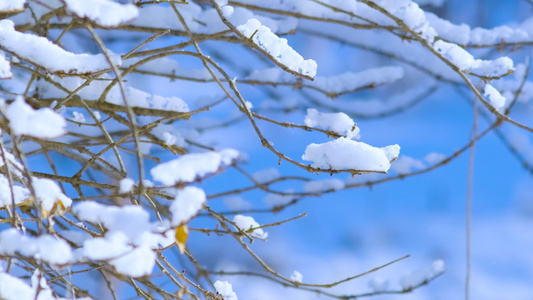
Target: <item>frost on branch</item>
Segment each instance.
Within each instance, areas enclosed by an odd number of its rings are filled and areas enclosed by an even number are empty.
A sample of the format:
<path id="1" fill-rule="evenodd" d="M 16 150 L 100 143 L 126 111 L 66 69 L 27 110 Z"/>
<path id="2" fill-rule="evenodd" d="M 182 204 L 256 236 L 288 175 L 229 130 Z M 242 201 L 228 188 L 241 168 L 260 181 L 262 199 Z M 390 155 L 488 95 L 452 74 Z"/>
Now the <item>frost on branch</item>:
<path id="1" fill-rule="evenodd" d="M 237 29 L 245 36 L 253 41 L 258 46 L 267 52 L 282 65 L 295 72 L 312 77 L 316 76 L 317 69 L 317 65 L 315 61 L 311 59 L 306 60 L 288 45 L 287 39 L 280 38 L 271 31 L 271 29 L 263 25 L 256 19 L 250 19 L 244 24 L 237 26 Z"/>
<path id="2" fill-rule="evenodd" d="M 6 112 L 6 116 L 9 121 L 9 127 L 14 135 L 26 135 L 46 139 L 50 139 L 58 137 L 65 134 L 66 122 L 64 118 L 49 108 L 42 108 L 36 111 L 30 106 L 26 104 L 22 96 L 17 96 L 15 101 L 9 105 L 7 105 Z M 0 105 L 4 105 L 1 102 Z"/>
<path id="3" fill-rule="evenodd" d="M 218 152 L 212 151 L 201 153 L 186 154 L 178 158 L 165 163 L 160 164 L 152 169 L 150 172 L 154 179 L 168 186 L 174 185 L 180 183 L 192 182 L 203 177 L 219 170 L 219 168 L 225 167 L 230 165 L 237 159 L 239 155 L 237 151 L 232 149 L 225 149 Z"/>
<path id="4" fill-rule="evenodd" d="M 103 54 L 76 54 L 69 52 L 54 44 L 46 38 L 19 32 L 15 30 L 13 21 L 9 20 L 0 20 L 0 48 L 13 54 L 17 57 L 44 68 L 49 72 L 63 74 L 86 74 L 96 72 L 110 68 L 109 64 Z M 113 55 L 112 60 L 118 66 L 120 66 L 121 60 L 119 56 Z"/>
<path id="5" fill-rule="evenodd" d="M 123 5 L 109 0 L 93 0 L 89 1 L 83 0 L 65 0 L 67 11 L 72 13 L 81 18 L 86 18 L 104 27 L 115 27 L 124 23 L 126 23 L 134 19 L 138 16 L 138 10 L 133 4 L 127 4 Z"/>

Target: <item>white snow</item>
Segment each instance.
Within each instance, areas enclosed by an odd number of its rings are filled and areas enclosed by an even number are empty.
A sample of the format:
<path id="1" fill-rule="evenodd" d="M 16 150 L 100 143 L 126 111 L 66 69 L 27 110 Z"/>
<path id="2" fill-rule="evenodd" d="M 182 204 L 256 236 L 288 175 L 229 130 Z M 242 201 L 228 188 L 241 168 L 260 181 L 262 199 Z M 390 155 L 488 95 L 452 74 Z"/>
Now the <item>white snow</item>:
<path id="1" fill-rule="evenodd" d="M 172 134 L 168 132 L 163 132 L 162 135 L 161 134 L 163 140 L 166 145 L 175 145 L 176 141 L 177 141 L 177 137 Z"/>
<path id="2" fill-rule="evenodd" d="M 387 146 L 380 148 L 382 150 L 389 161 L 393 161 L 393 160 L 398 158 L 400 150 L 400 146 L 398 145 L 390 145 L 388 146 Z"/>
<path id="3" fill-rule="evenodd" d="M 210 7 L 203 7 L 193 2 L 189 2 L 188 4 L 179 6 L 180 12 L 192 33 L 213 33 L 226 30 L 227 26 L 221 21 L 216 10 Z M 257 15 L 251 10 L 241 7 L 233 7 L 225 5 L 221 9 L 225 17 L 233 24 L 243 24 L 248 20 L 254 18 L 258 19 L 264 25 L 270 28 L 273 32 L 280 33 L 287 33 L 296 28 L 298 22 L 296 18 L 275 16 L 277 18 L 272 18 L 262 15 Z M 183 25 L 177 20 L 174 12 L 166 7 L 158 5 L 147 5 L 140 9 L 139 16 L 130 24 L 138 26 L 154 28 L 165 28 L 184 31 Z"/>
<path id="4" fill-rule="evenodd" d="M 426 281 L 431 279 L 437 276 L 445 271 L 444 262 L 441 260 L 435 260 L 431 266 L 417 270 L 413 272 L 408 272 L 403 275 L 400 280 L 400 283 L 403 289 L 404 290 L 408 290 L 421 284 Z"/>
<path id="5" fill-rule="evenodd" d="M 162 57 L 160 58 L 152 59 L 142 64 L 137 66 L 136 70 L 148 72 L 155 73 L 170 75 L 178 77 L 182 77 L 193 78 L 201 80 L 208 80 L 213 78 L 206 68 L 190 68 L 183 65 L 176 60 L 169 57 Z M 126 68 L 132 66 L 140 61 L 146 57 L 133 57 L 127 59 L 123 62 L 122 66 Z"/>
<path id="6" fill-rule="evenodd" d="M 10 207 L 12 204 L 11 189 L 7 177 L 1 174 L 0 175 L 0 210 L 6 207 Z M 24 187 L 13 184 L 13 188 L 14 200 L 15 205 L 21 204 L 24 201 L 29 199 L 30 193 L 28 189 Z"/>
<path id="7" fill-rule="evenodd" d="M 332 76 L 316 76 L 313 82 L 305 82 L 305 85 L 319 89 L 333 96 L 340 94 L 348 93 L 364 87 L 381 85 L 391 83 L 403 78 L 404 72 L 403 68 L 399 67 L 381 67 L 379 68 L 372 68 L 359 72 L 345 72 L 341 74 Z M 278 67 L 256 70 L 244 79 L 254 81 L 274 83 L 296 83 L 295 78 Z"/>
<path id="8" fill-rule="evenodd" d="M 79 219 L 102 225 L 111 231 L 119 231 L 124 233 L 130 240 L 135 241 L 140 234 L 145 231 L 149 231 L 151 228 L 149 221 L 149 213 L 141 207 L 130 205 L 121 207 L 109 206 L 90 201 L 86 201 L 73 206 L 73 212 L 77 215 Z"/>
<path id="9" fill-rule="evenodd" d="M 250 209 L 254 206 L 252 204 L 241 197 L 237 196 L 230 196 L 225 198 L 224 199 L 224 204 L 229 208 L 233 210 L 243 210 Z"/>
<path id="10" fill-rule="evenodd" d="M 40 235 L 36 240 L 36 252 L 34 255 L 35 258 L 41 259 L 51 264 L 60 265 L 69 263 L 72 258 L 72 250 L 67 242 L 54 236 L 50 235 Z"/>
<path id="11" fill-rule="evenodd" d="M 283 10 L 310 16 L 322 18 L 328 18 L 337 20 L 350 21 L 352 20 L 350 15 L 342 12 L 327 8 L 320 4 L 312 1 L 290 0 L 272 0 L 268 1 L 260 0 L 239 0 L 238 2 L 279 10 Z M 341 10 L 368 17 L 369 14 L 374 16 L 368 18 L 373 21 L 377 21 L 372 17 L 380 17 L 380 14 L 357 1 L 335 0 L 322 0 L 321 2 L 338 8 Z M 380 19 L 384 19 L 382 16 Z"/>
<path id="12" fill-rule="evenodd" d="M 532 165 L 533 165 L 533 142 L 528 134 L 522 132 L 514 127 L 510 127 L 508 134 L 508 141 L 515 149 L 519 149 L 525 161 Z"/>
<path id="13" fill-rule="evenodd" d="M 411 171 L 419 170 L 425 168 L 425 164 L 421 161 L 408 156 L 402 155 L 393 163 L 391 167 L 396 173 L 401 174 L 407 174 L 413 172 Z"/>
<path id="14" fill-rule="evenodd" d="M 491 85 L 496 89 L 507 99 L 513 99 L 513 98 L 518 90 L 521 89 L 521 91 L 518 97 L 517 101 L 525 103 L 533 99 L 533 82 L 529 81 L 523 82 L 527 70 L 526 65 L 529 65 L 529 61 L 524 62 L 526 63 L 521 63 L 516 66 L 513 75 L 491 82 Z"/>
<path id="15" fill-rule="evenodd" d="M 323 76 L 317 76 L 314 81 L 310 83 L 310 85 L 321 89 L 329 93 L 334 94 L 348 92 L 357 90 L 357 89 L 369 86 L 376 86 L 391 83 L 403 78 L 404 74 L 403 68 L 399 67 L 382 67 L 378 68 L 373 68 L 358 72 L 347 72 L 334 76 L 325 77 Z"/>
<path id="16" fill-rule="evenodd" d="M 1 50 L 0 52 L 0 79 L 7 79 L 11 78 L 13 74 L 12 74 L 9 61 L 5 58 L 4 54 Z"/>
<path id="17" fill-rule="evenodd" d="M 379 277 L 374 277 L 376 278 L 371 279 L 368 284 L 372 292 L 378 293 L 387 291 L 389 286 L 389 281 L 383 278 Z"/>
<path id="18" fill-rule="evenodd" d="M 256 81 L 273 82 L 289 82 L 294 78 L 278 67 L 272 67 L 269 68 L 251 71 L 253 72 L 244 79 L 249 80 Z"/>
<path id="19" fill-rule="evenodd" d="M 165 185 L 170 186 L 182 182 L 190 182 L 215 172 L 221 168 L 229 165 L 235 161 L 238 158 L 239 154 L 236 150 L 230 149 L 225 149 L 218 152 L 211 151 L 202 153 L 185 154 L 176 159 L 160 164 L 152 169 L 150 172 L 154 179 L 161 182 Z"/>
<path id="20" fill-rule="evenodd" d="M 54 44 L 46 38 L 19 32 L 15 30 L 13 21 L 5 19 L 0 21 L 0 47 L 14 54 L 18 57 L 36 64 L 43 67 L 52 73 L 83 74 L 92 73 L 110 68 L 105 56 L 102 54 L 76 54 L 69 52 Z M 112 55 L 112 61 L 119 67 L 121 63 L 120 56 Z"/>
<path id="21" fill-rule="evenodd" d="M 133 20 L 138 16 L 138 11 L 137 7 L 131 4 L 121 4 L 107 0 L 93 0 L 89 1 L 83 0 L 64 0 L 68 12 L 70 12 L 81 18 L 86 18 L 104 27 L 114 27 Z"/>
<path id="22" fill-rule="evenodd" d="M 103 260 L 120 257 L 129 251 L 131 251 L 132 247 L 128 245 L 128 238 L 124 233 L 115 231 L 106 234 L 105 238 L 95 238 L 87 239 L 83 244 L 83 253 L 85 257 L 96 260 Z"/>
<path id="23" fill-rule="evenodd" d="M 484 91 L 484 96 L 488 98 L 491 105 L 499 111 L 501 111 L 504 107 L 506 102 L 506 98 L 501 95 L 500 92 L 491 85 L 486 83 Z"/>
<path id="24" fill-rule="evenodd" d="M 0 12 L 5 13 L 11 12 L 20 11 L 24 10 L 24 5 L 26 1 L 27 0 L 4 0 L 0 2 Z"/>
<path id="25" fill-rule="evenodd" d="M 472 28 L 466 24 L 456 25 L 447 20 L 442 19 L 433 13 L 425 12 L 427 19 L 437 32 L 439 36 L 448 41 L 453 43 L 457 43 L 463 45 L 476 45 L 480 46 L 489 45 L 496 45 L 502 43 L 525 43 L 533 41 L 533 29 L 532 31 L 533 18 L 529 18 L 521 24 L 512 27 L 505 25 L 492 28 L 479 28 L 481 27 Z"/>
<path id="26" fill-rule="evenodd" d="M 177 191 L 175 199 L 170 206 L 170 211 L 172 214 L 172 224 L 176 226 L 181 225 L 187 222 L 195 216 L 203 207 L 206 202 L 206 197 L 205 193 L 202 189 L 193 186 L 189 186 Z"/>
<path id="27" fill-rule="evenodd" d="M 14 135 L 26 135 L 40 138 L 49 139 L 58 137 L 66 133 L 65 129 L 66 125 L 66 122 L 64 118 L 49 108 L 41 108 L 36 111 L 30 105 L 26 104 L 22 96 L 17 96 L 14 102 L 7 106 L 6 111 L 6 116 L 9 121 L 9 125 Z"/>
<path id="28" fill-rule="evenodd" d="M 23 175 L 21 171 L 25 168 L 15 159 L 14 155 L 8 152 L 4 152 L 4 155 L 7 161 L 7 164 L 10 169 L 11 172 L 17 176 L 22 177 Z M 0 167 L 4 166 L 5 164 L 4 157 L 0 155 Z M 0 101 L 2 101 L 1 99 L 0 97 Z"/>
<path id="29" fill-rule="evenodd" d="M 292 274 L 291 273 L 290 279 L 295 282 L 301 283 L 303 279 L 303 275 L 299 272 L 295 270 Z"/>
<path id="30" fill-rule="evenodd" d="M 73 111 L 72 113 L 73 117 L 72 120 L 79 123 L 84 123 L 86 122 L 85 118 L 83 114 L 77 111 Z"/>
<path id="31" fill-rule="evenodd" d="M 413 1 L 420 5 L 429 5 L 437 7 L 441 7 L 444 4 L 445 0 L 415 0 Z"/>
<path id="32" fill-rule="evenodd" d="M 2 299 L 9 300 L 31 300 L 35 299 L 35 293 L 31 286 L 27 284 L 22 280 L 9 274 L 0 271 L 0 295 Z"/>
<path id="33" fill-rule="evenodd" d="M 335 140 L 321 144 L 317 144 L 313 143 L 307 146 L 304 154 L 302 157 L 303 160 L 312 161 L 311 166 L 315 168 L 338 170 L 346 170 L 371 171 L 386 172 L 390 167 L 390 162 L 399 152 L 400 146 L 394 145 L 382 148 L 377 148 L 364 143 L 355 141 L 342 137 Z"/>
<path id="34" fill-rule="evenodd" d="M 182 147 L 186 146 L 185 139 L 182 135 L 180 131 L 173 126 L 169 124 L 158 124 L 157 128 L 152 129 L 152 133 L 157 137 L 163 140 L 165 144 L 170 146 L 175 145 Z"/>
<path id="35" fill-rule="evenodd" d="M 269 27 L 262 25 L 260 21 L 254 18 L 247 20 L 245 24 L 237 26 L 237 28 L 242 34 L 248 38 L 253 37 L 253 42 L 268 53 L 281 64 L 293 71 L 312 77 L 316 76 L 317 69 L 317 65 L 315 61 L 310 59 L 304 60 L 302 56 L 289 46 L 287 40 L 283 38 L 279 38 Z"/>
<path id="36" fill-rule="evenodd" d="M 32 257 L 39 259 L 54 265 L 62 265 L 70 262 L 72 255 L 72 251 L 67 242 L 51 235 L 42 235 L 37 238 L 25 235 L 14 228 L 11 228 L 0 232 L 0 254 L 9 255 L 13 255 L 17 252 L 25 256 Z"/>
<path id="37" fill-rule="evenodd" d="M 470 43 L 476 45 L 488 45 L 501 43 L 503 41 L 511 43 L 514 42 L 520 42 L 531 41 L 531 36 L 525 31 L 521 28 L 511 28 L 507 26 L 499 26 L 494 28 L 488 29 L 478 27 L 471 30 Z"/>
<path id="38" fill-rule="evenodd" d="M 115 268 L 119 273 L 134 277 L 139 277 L 149 275 L 152 271 L 155 264 L 156 255 L 149 247 L 142 245 L 117 258 L 110 261 L 110 262 Z"/>
<path id="39" fill-rule="evenodd" d="M 267 205 L 271 206 L 275 206 L 284 205 L 290 202 L 296 198 L 294 195 L 283 195 L 271 193 L 269 193 L 263 198 L 263 202 Z M 290 189 L 283 191 L 286 193 L 291 193 L 295 191 L 291 189 Z"/>
<path id="40" fill-rule="evenodd" d="M 33 178 L 32 181 L 34 190 L 36 195 L 39 200 L 43 210 L 43 215 L 47 215 L 48 213 L 52 213 L 57 212 L 61 213 L 68 209 L 72 205 L 72 200 L 63 194 L 60 189 L 58 185 L 53 181 L 49 179 L 43 178 Z"/>
<path id="41" fill-rule="evenodd" d="M 123 178 L 119 183 L 119 193 L 128 193 L 132 191 L 135 186 L 135 182 L 133 179 L 129 178 Z"/>
<path id="42" fill-rule="evenodd" d="M 237 295 L 233 291 L 232 286 L 229 282 L 225 281 L 219 281 L 217 280 L 214 284 L 216 290 L 218 294 L 222 296 L 224 300 L 238 300 Z"/>
<path id="43" fill-rule="evenodd" d="M 446 159 L 446 155 L 440 153 L 432 152 L 431 152 L 424 157 L 424 161 L 430 164 L 437 164 L 441 162 L 445 159 Z"/>
<path id="44" fill-rule="evenodd" d="M 436 15 L 429 12 L 425 12 L 426 18 L 435 29 L 440 37 L 448 41 L 465 45 L 469 43 L 470 39 L 470 35 L 471 31 L 469 26 L 465 24 L 458 25 L 454 24 L 447 20 L 442 19 Z"/>
<path id="45" fill-rule="evenodd" d="M 329 179 L 312 181 L 307 182 L 304 186 L 303 189 L 305 193 L 319 193 L 331 190 L 339 190 L 344 188 L 345 187 L 345 183 L 341 180 L 334 178 L 333 179 Z"/>
<path id="46" fill-rule="evenodd" d="M 149 275 L 152 271 L 155 262 L 156 256 L 152 249 L 169 245 L 174 241 L 173 230 L 168 230 L 168 225 L 157 222 L 149 223 L 149 213 L 141 207 L 132 205 L 120 207 L 103 205 L 92 201 L 86 201 L 75 206 L 72 211 L 82 220 L 102 225 L 108 230 L 103 238 L 94 238 L 86 239 L 83 243 L 82 253 L 85 258 L 97 260 L 107 260 L 116 270 L 122 274 L 134 277 Z"/>
<path id="47" fill-rule="evenodd" d="M 156 256 L 152 249 L 157 244 L 156 240 L 159 238 L 157 233 L 152 234 L 145 231 L 139 233 L 140 239 L 134 246 L 130 245 L 131 241 L 123 232 L 117 231 L 111 231 L 105 234 L 105 238 L 99 238 L 87 239 L 83 244 L 83 255 L 87 258 L 97 260 L 109 260 L 109 262 L 119 273 L 134 277 L 138 277 L 148 275 L 152 272 L 155 262 Z M 165 242 L 160 242 L 160 244 L 168 245 L 171 243 Z"/>
<path id="48" fill-rule="evenodd" d="M 46 281 L 45 276 L 40 276 L 39 270 L 35 270 L 31 278 L 31 285 L 21 279 L 4 272 L 0 269 L 0 297 L 4 300 L 62 300 L 73 299 L 70 297 L 68 298 L 56 297 L 49 285 Z M 82 298 L 74 298 L 80 300 L 90 300 L 91 298 L 84 297 Z"/>
<path id="49" fill-rule="evenodd" d="M 344 113 L 326 113 L 318 112 L 316 109 L 310 108 L 307 110 L 307 114 L 304 120 L 305 124 L 310 127 L 315 127 L 326 130 L 330 130 L 337 133 L 342 135 L 346 135 L 350 139 L 359 139 L 359 129 L 354 122 L 349 116 Z"/>
<path id="50" fill-rule="evenodd" d="M 484 60 L 476 59 L 464 49 L 457 45 L 440 40 L 438 40 L 433 44 L 433 48 L 462 71 L 466 71 L 480 76 L 491 77 L 500 77 L 508 74 L 514 70 L 513 65 L 513 61 L 507 57 L 502 57 L 495 60 Z"/>
<path id="51" fill-rule="evenodd" d="M 129 106 L 154 109 L 167 110 L 182 112 L 189 112 L 188 105 L 181 99 L 175 96 L 165 97 L 157 95 L 153 95 L 127 85 L 125 91 Z M 111 81 L 104 79 L 111 79 L 110 75 L 104 74 L 98 78 L 105 80 L 95 80 L 90 85 L 83 88 L 77 93 L 82 99 L 97 101 Z M 65 98 L 68 94 L 45 81 L 38 81 L 33 86 L 34 90 L 38 92 L 41 97 L 48 98 Z M 79 77 L 67 77 L 61 78 L 53 75 L 52 79 L 69 90 L 73 90 L 77 88 L 86 81 Z M 110 103 L 118 105 L 124 105 L 124 100 L 122 94 L 118 85 L 114 85 L 109 91 L 105 100 Z"/>
<path id="52" fill-rule="evenodd" d="M 403 21 L 410 29 L 417 33 L 423 38 L 429 42 L 432 43 L 437 35 L 437 33 L 433 27 L 431 27 L 429 23 L 426 19 L 424 11 L 415 3 L 411 1 L 385 0 L 378 0 L 373 1 L 393 15 L 397 17 Z"/>
<path id="53" fill-rule="evenodd" d="M 260 225 L 255 221 L 253 217 L 241 215 L 235 215 L 233 219 L 233 221 L 239 229 L 240 229 L 246 232 L 252 228 L 257 228 L 257 229 L 255 229 L 251 232 L 251 236 L 256 237 L 261 239 L 265 239 L 268 237 L 268 233 L 264 232 L 262 228 L 258 228 L 256 227 L 260 227 Z"/>
<path id="54" fill-rule="evenodd" d="M 281 176 L 278 169 L 276 168 L 269 168 L 267 169 L 261 170 L 256 172 L 252 174 L 253 179 L 257 182 L 259 183 L 263 183 L 268 182 L 280 177 Z"/>

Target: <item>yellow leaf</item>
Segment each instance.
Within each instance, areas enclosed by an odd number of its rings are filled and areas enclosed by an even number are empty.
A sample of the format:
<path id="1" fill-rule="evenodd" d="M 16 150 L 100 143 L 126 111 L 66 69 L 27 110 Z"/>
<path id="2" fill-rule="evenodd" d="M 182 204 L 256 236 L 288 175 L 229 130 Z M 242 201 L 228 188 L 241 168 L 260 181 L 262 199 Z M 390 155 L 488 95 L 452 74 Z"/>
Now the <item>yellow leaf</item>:
<path id="1" fill-rule="evenodd" d="M 176 242 L 181 253 L 183 254 L 185 250 L 185 245 L 188 235 L 189 230 L 187 225 L 181 225 L 176 228 L 175 234 Z"/>

